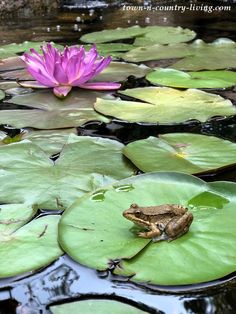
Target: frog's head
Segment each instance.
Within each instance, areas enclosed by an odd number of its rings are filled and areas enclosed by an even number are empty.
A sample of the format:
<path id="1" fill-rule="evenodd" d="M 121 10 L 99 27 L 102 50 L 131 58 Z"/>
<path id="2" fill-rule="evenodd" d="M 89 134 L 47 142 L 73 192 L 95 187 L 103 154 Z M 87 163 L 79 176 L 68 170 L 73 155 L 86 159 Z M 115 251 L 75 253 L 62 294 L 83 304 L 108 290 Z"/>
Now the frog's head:
<path id="1" fill-rule="evenodd" d="M 130 208 L 129 208 L 123 212 L 123 216 L 128 219 L 132 221 L 137 221 L 140 217 L 142 213 L 139 206 L 138 205 L 134 203 L 135 204 L 131 204 Z"/>

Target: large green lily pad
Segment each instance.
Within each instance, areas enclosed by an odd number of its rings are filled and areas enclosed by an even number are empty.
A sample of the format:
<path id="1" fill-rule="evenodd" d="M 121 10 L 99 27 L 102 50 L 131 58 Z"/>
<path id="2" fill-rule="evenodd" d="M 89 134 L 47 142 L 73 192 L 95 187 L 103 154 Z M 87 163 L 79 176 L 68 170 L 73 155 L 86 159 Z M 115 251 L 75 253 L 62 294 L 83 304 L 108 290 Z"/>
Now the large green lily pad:
<path id="1" fill-rule="evenodd" d="M 11 202 L 26 202 L 30 204 L 38 204 L 39 208 L 56 209 L 64 209 L 69 205 L 77 198 L 109 182 L 129 176 L 133 174 L 134 168 L 126 161 L 122 155 L 122 151 L 123 145 L 116 141 L 106 139 L 90 137 L 78 137 L 72 134 L 64 146 L 59 158 L 53 163 L 41 148 L 27 140 L 17 143 L 6 145 L 0 147 L 0 181 L 1 189 L 0 202 L 10 203 Z"/>
<path id="2" fill-rule="evenodd" d="M 151 137 L 133 142 L 127 145 L 123 150 L 124 154 L 141 170 L 145 172 L 160 171 L 179 171 L 190 174 L 216 170 L 236 163 L 236 144 L 213 136 L 209 136 L 187 133 L 171 133 L 169 134 L 161 135 L 159 138 Z"/>
<path id="3" fill-rule="evenodd" d="M 36 212 L 37 208 L 33 208 L 24 204 L 9 204 L 5 205 L 0 205 L 0 278 L 12 276 L 35 270 L 48 265 L 56 259 L 63 253 L 58 244 L 57 237 L 57 227 L 60 216 L 56 215 L 51 216 L 47 216 L 29 221 Z"/>
<path id="4" fill-rule="evenodd" d="M 157 44 L 172 44 L 176 43 L 187 42 L 191 40 L 196 36 L 195 32 L 189 29 L 183 29 L 182 27 L 158 26 L 148 26 L 150 27 L 146 27 L 146 33 L 142 36 L 137 37 L 134 42 L 135 47 L 136 46 L 141 46 L 143 47 L 152 45 Z"/>
<path id="5" fill-rule="evenodd" d="M 58 305 L 57 305 L 50 307 L 50 311 L 51 310 L 53 314 L 66 314 L 64 313 L 77 314 L 79 313 L 88 314 L 94 313 L 99 314 L 119 314 L 123 313 L 134 314 L 148 313 L 145 311 L 143 311 L 130 305 L 117 301 L 108 300 L 100 299 L 92 299 L 88 300 L 83 300 L 75 302 Z"/>
<path id="6" fill-rule="evenodd" d="M 196 36 L 195 32 L 188 29 L 184 29 L 180 27 L 155 26 L 148 26 L 143 28 L 139 26 L 132 26 L 132 27 L 112 29 L 95 32 L 83 35 L 79 40 L 89 43 L 103 43 L 115 41 L 123 39 L 132 38 L 137 37 L 133 45 L 140 46 L 151 45 L 157 43 L 164 44 L 173 43 L 186 42 L 191 40 Z"/>
<path id="7" fill-rule="evenodd" d="M 236 201 L 227 190 L 218 192 L 222 182 L 218 183 L 216 191 L 214 186 L 190 175 L 173 172 L 158 172 L 138 176 L 117 182 L 98 191 L 84 197 L 75 202 L 63 215 L 59 225 L 59 241 L 63 248 L 73 259 L 87 266 L 102 270 L 108 268 L 113 260 L 121 259 L 119 266 L 115 268 L 115 273 L 126 276 L 134 276 L 129 280 L 164 285 L 183 285 L 204 282 L 222 277 L 235 271 L 236 252 L 235 247 L 236 236 L 235 229 L 236 209 Z M 147 206 L 165 204 L 177 204 L 188 206 L 194 217 L 190 230 L 184 235 L 170 242 L 165 241 L 155 242 L 154 241 L 137 237 L 137 228 L 132 228 L 133 224 L 122 216 L 122 212 L 129 207 L 131 203 L 136 203 L 140 206 Z M 236 184 L 230 183 L 231 188 L 236 194 Z M 223 183 L 224 188 L 228 183 Z"/>
<path id="8" fill-rule="evenodd" d="M 44 42 L 35 42 L 25 41 L 25 42 L 18 44 L 14 43 L 0 46 L 0 59 L 4 59 L 10 57 L 16 56 L 16 55 L 24 52 L 30 50 L 30 48 L 34 48 L 35 50 L 40 51 L 41 46 L 47 44 Z M 55 45 L 52 41 L 51 44 L 58 48 L 64 48 L 60 45 L 56 44 Z"/>
<path id="9" fill-rule="evenodd" d="M 205 70 L 213 70 L 235 68 L 236 66 L 236 43 L 228 39 L 218 39 L 211 43 L 206 43 L 201 40 L 196 40 L 191 44 L 181 43 L 166 45 L 161 45 L 157 44 L 152 46 L 138 47 L 140 48 L 133 49 L 123 55 L 122 58 L 128 61 L 135 62 L 139 62 L 151 60 L 155 60 L 175 58 L 183 58 L 183 59 L 175 63 L 170 67 L 180 70 L 194 71 Z"/>
<path id="10" fill-rule="evenodd" d="M 76 127 L 81 125 L 89 121 L 98 121 L 109 122 L 109 119 L 95 112 L 93 108 L 93 104 L 96 100 L 96 97 L 103 96 L 107 94 L 77 89 L 73 91 L 63 100 L 59 99 L 53 95 L 52 91 L 48 90 L 43 90 L 28 94 L 12 97 L 8 102 L 19 105 L 23 105 L 27 107 L 41 109 L 39 110 L 1 110 L 0 120 L 0 124 L 9 124 L 15 127 L 21 128 L 22 127 L 32 127 L 40 129 L 52 129 Z"/>
<path id="11" fill-rule="evenodd" d="M 110 100 L 98 98 L 94 106 L 96 110 L 100 113 L 130 122 L 167 123 L 180 123 L 192 119 L 196 119 L 202 122 L 204 122 L 211 117 L 216 116 L 226 116 L 236 114 L 236 109 L 229 100 L 226 100 L 219 96 L 194 89 L 190 89 L 183 91 L 165 87 L 147 87 L 145 88 L 140 88 L 128 89 L 124 91 L 120 91 L 121 94 L 141 100 L 143 102 L 131 101 L 123 101 L 119 99 Z"/>
<path id="12" fill-rule="evenodd" d="M 174 69 L 162 68 L 156 69 L 145 77 L 145 78 L 153 84 L 163 85 L 172 87 L 183 88 L 225 88 L 230 87 L 236 85 L 236 73 L 232 71 L 209 71 L 191 72 L 187 72 L 179 71 Z"/>

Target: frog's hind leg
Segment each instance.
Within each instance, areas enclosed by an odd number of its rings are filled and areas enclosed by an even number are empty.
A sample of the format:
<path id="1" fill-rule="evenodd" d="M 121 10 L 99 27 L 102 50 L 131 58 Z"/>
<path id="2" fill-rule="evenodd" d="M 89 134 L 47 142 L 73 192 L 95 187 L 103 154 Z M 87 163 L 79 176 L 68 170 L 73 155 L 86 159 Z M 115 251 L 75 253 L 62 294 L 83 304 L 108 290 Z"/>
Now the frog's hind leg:
<path id="1" fill-rule="evenodd" d="M 193 220 L 193 216 L 191 213 L 187 212 L 183 215 L 184 216 L 174 218 L 166 225 L 165 232 L 168 237 L 168 241 L 171 241 L 181 236 L 187 232 L 188 232 L 190 226 Z"/>
<path id="2" fill-rule="evenodd" d="M 154 223 L 152 224 L 150 224 L 149 229 L 151 229 L 150 231 L 144 232 L 139 232 L 138 235 L 139 237 L 146 238 L 152 238 L 159 237 L 161 234 L 161 232 Z"/>

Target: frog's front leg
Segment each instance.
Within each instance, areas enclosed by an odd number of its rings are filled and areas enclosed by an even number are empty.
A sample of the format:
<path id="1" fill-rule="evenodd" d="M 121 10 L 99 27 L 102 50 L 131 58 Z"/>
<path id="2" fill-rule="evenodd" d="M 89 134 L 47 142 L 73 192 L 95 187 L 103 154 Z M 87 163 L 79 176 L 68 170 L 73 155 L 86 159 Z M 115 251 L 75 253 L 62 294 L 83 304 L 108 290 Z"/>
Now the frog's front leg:
<path id="1" fill-rule="evenodd" d="M 156 224 L 152 223 L 147 227 L 150 229 L 150 230 L 146 232 L 139 232 L 138 235 L 139 237 L 146 238 L 153 238 L 158 237 L 161 235 L 161 231 L 158 228 Z"/>
<path id="2" fill-rule="evenodd" d="M 165 228 L 165 232 L 169 239 L 172 240 L 182 235 L 188 231 L 191 224 L 193 220 L 193 216 L 190 212 L 186 212 L 183 216 L 173 218 L 166 226 Z"/>

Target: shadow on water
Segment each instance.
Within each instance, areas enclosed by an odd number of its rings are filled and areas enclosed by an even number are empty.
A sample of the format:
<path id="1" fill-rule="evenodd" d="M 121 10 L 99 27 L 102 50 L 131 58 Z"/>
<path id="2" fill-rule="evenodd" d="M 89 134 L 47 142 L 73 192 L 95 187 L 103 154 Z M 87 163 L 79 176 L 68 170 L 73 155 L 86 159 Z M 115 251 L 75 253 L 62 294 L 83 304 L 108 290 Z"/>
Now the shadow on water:
<path id="1" fill-rule="evenodd" d="M 0 280 L 0 314 L 50 314 L 49 305 L 90 298 L 106 298 L 119 300 L 136 306 L 151 313 L 183 314 L 188 313 L 192 314 L 235 313 L 236 303 L 236 278 L 234 274 L 216 281 L 200 285 L 180 287 L 171 287 L 140 285 L 134 284 L 130 280 L 114 276 L 108 272 L 98 272 L 75 263 L 68 256 L 64 256 L 48 267 L 34 274 L 29 274 L 23 277 L 8 278 Z M 0 44 L 4 44 L 28 40 L 39 41 L 44 40 L 48 41 L 52 40 L 59 43 L 78 43 L 80 37 L 83 33 L 106 28 L 124 27 L 134 25 L 163 25 L 188 27 L 198 32 L 198 37 L 208 42 L 220 37 L 227 37 L 235 40 L 236 17 L 234 8 L 229 12 L 215 12 L 211 13 L 194 11 L 181 14 L 180 12 L 136 12 L 124 11 L 117 0 L 117 6 L 108 9 L 101 5 L 99 9 L 74 9 L 72 2 L 68 0 L 56 16 L 45 16 L 41 18 L 36 18 L 17 17 L 13 19 L 0 20 Z M 189 132 L 216 135 L 236 142 L 236 117 L 231 117 L 226 119 L 214 119 L 202 124 L 196 121 L 184 124 L 168 126 L 131 124 L 125 124 L 117 120 L 107 124 L 91 122 L 77 129 L 79 135 L 98 135 L 116 139 L 124 143 L 143 138 L 169 132 Z M 230 169 L 228 176 L 223 172 L 223 179 L 236 180 L 236 170 Z M 21 131 L 6 127 L 0 128 L 13 137 Z M 222 174 L 215 174 L 202 177 L 208 180 L 222 179 Z M 226 97 L 235 101 L 235 91 L 224 91 Z M 87 4 L 94 1 L 83 1 Z"/>

